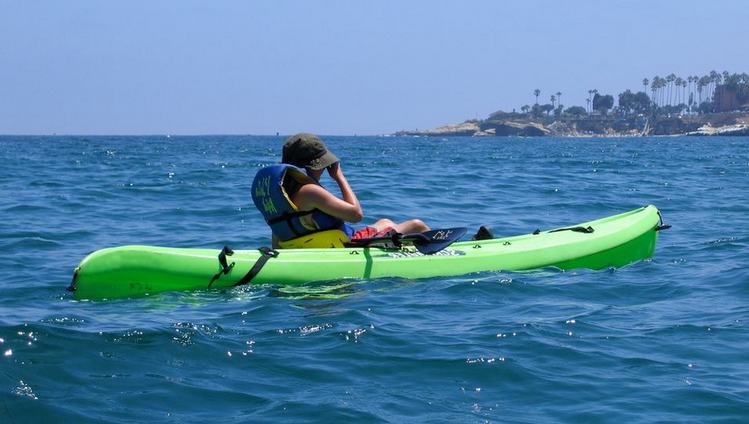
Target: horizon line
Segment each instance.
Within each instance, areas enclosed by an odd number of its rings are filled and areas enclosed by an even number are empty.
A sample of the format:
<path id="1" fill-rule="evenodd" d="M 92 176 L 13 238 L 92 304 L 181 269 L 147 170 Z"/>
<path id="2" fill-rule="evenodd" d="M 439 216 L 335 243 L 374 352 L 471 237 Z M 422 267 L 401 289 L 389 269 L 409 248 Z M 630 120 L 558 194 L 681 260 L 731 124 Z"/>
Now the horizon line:
<path id="1" fill-rule="evenodd" d="M 126 134 L 108 133 L 20 133 L 0 133 L 0 137 L 167 137 L 165 138 L 176 137 L 235 136 L 260 137 L 287 137 L 298 133 L 293 133 L 262 134 L 242 133 L 190 133 L 176 134 L 142 133 L 130 133 Z M 366 136 L 370 137 L 385 136 L 389 136 L 392 134 L 365 134 L 361 133 L 345 134 L 328 134 L 314 133 L 321 137 L 347 137 Z"/>

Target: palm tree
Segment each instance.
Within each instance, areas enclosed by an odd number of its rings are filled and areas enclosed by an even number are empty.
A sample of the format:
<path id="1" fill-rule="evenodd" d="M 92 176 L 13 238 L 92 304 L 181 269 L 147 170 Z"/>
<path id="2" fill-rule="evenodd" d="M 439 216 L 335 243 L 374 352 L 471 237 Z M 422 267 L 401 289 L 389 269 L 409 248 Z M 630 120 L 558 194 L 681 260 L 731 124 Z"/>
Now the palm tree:
<path id="1" fill-rule="evenodd" d="M 647 91 L 647 88 L 649 84 L 649 82 L 648 78 L 644 78 L 642 81 L 642 83 L 644 87 L 645 91 Z"/>
<path id="2" fill-rule="evenodd" d="M 661 79 L 660 77 L 656 75 L 651 81 L 651 89 L 653 93 L 653 100 L 656 106 L 657 108 L 660 104 L 659 99 L 659 91 L 661 87 L 660 84 Z"/>
<path id="3" fill-rule="evenodd" d="M 562 105 L 561 104 L 561 99 L 562 93 L 558 91 L 556 94 L 557 98 L 558 106 Z"/>
<path id="4" fill-rule="evenodd" d="M 591 108 L 593 107 L 592 104 L 593 105 L 595 97 L 598 93 L 598 91 L 597 89 L 593 89 L 591 90 L 593 97 L 592 95 L 591 104 Z M 592 112 L 592 109 L 591 110 Z"/>
<path id="5" fill-rule="evenodd" d="M 552 107 L 556 107 L 555 104 L 556 100 L 557 100 L 555 95 L 553 93 L 550 97 L 550 99 Z"/>
<path id="6" fill-rule="evenodd" d="M 729 80 L 731 77 L 730 73 L 727 71 L 723 71 L 722 75 L 723 77 L 723 84 L 722 89 L 720 94 L 722 98 L 725 93 L 725 85 L 727 85 Z"/>
<path id="7" fill-rule="evenodd" d="M 709 77 L 707 76 L 703 76 L 699 78 L 697 88 L 698 93 L 699 97 L 698 104 L 698 109 L 702 102 L 702 94 L 703 88 L 707 86 L 709 82 Z"/>
<path id="8" fill-rule="evenodd" d="M 693 86 L 694 78 L 696 78 L 692 76 L 688 76 L 687 79 L 688 86 L 687 91 L 687 100 L 688 110 L 691 115 L 692 112 L 692 106 L 694 97 L 693 94 Z"/>
<path id="9" fill-rule="evenodd" d="M 723 78 L 721 74 L 716 72 L 715 75 L 714 91 L 713 95 L 713 99 L 715 102 L 715 93 L 717 90 L 718 86 L 719 86 L 722 84 L 723 80 Z"/>
<path id="10" fill-rule="evenodd" d="M 586 100 L 588 107 L 588 113 L 592 113 L 593 109 L 592 107 L 594 95 L 598 93 L 598 89 L 592 89 L 587 91 L 589 95 Z"/>
<path id="11" fill-rule="evenodd" d="M 701 89 L 698 90 L 700 81 L 700 77 L 698 75 L 694 75 L 693 78 L 693 89 L 695 93 L 695 98 L 698 98 L 698 91 L 701 91 Z M 699 106 L 700 102 L 696 100 L 695 105 Z"/>
<path id="12" fill-rule="evenodd" d="M 536 98 L 535 104 L 537 105 L 538 103 L 538 96 L 539 96 L 541 92 L 540 89 L 535 89 L 534 92 L 534 94 Z"/>
<path id="13" fill-rule="evenodd" d="M 696 98 L 697 97 L 695 93 L 697 90 L 697 86 L 699 79 L 699 77 L 695 75 L 693 75 L 692 78 L 692 85 L 691 89 L 692 99 Z"/>
<path id="14" fill-rule="evenodd" d="M 664 107 L 667 103 L 667 81 L 665 78 L 661 78 L 659 83 L 660 87 L 661 95 L 661 103 Z"/>
<path id="15" fill-rule="evenodd" d="M 667 80 L 664 78 L 656 77 L 655 83 L 659 100 L 658 104 L 662 107 L 666 105 L 666 94 Z"/>
<path id="16" fill-rule="evenodd" d="M 588 109 L 589 114 L 590 112 L 590 108 L 591 98 L 593 90 L 588 90 L 588 93 L 589 95 L 587 99 Z"/>
<path id="17" fill-rule="evenodd" d="M 697 88 L 697 84 L 699 80 L 699 77 L 696 75 L 694 75 L 693 78 L 693 89 L 695 92 Z"/>
<path id="18" fill-rule="evenodd" d="M 687 98 L 688 99 L 691 94 L 692 78 L 692 76 L 688 76 L 686 80 L 688 89 L 687 87 L 686 100 Z M 687 101 L 687 105 L 689 108 L 690 113 L 691 111 L 691 105 L 688 100 Z"/>
<path id="19" fill-rule="evenodd" d="M 687 97 L 688 91 L 688 85 L 687 81 L 683 80 L 682 79 L 683 96 L 682 101 L 685 105 L 687 101 L 686 95 Z"/>
<path id="20" fill-rule="evenodd" d="M 680 77 L 676 77 L 674 83 L 675 83 L 676 91 L 676 101 L 677 105 L 681 104 L 681 97 L 682 99 L 681 93 L 681 89 L 683 81 L 684 80 Z"/>
<path id="21" fill-rule="evenodd" d="M 717 86 L 720 82 L 721 78 L 720 74 L 719 74 L 714 70 L 710 72 L 710 81 L 712 84 L 711 94 L 711 98 L 714 98 L 714 93 Z"/>
<path id="22" fill-rule="evenodd" d="M 671 73 L 666 77 L 666 81 L 668 84 L 668 92 L 667 101 L 670 106 L 672 103 L 671 98 L 672 88 L 672 84 L 675 80 L 676 78 L 675 74 Z"/>
<path id="23" fill-rule="evenodd" d="M 659 78 L 660 77 L 656 76 L 651 80 L 651 86 L 650 84 L 652 94 L 651 99 L 657 108 L 658 104 L 657 97 L 658 82 Z M 643 82 L 647 80 L 646 78 Z"/>

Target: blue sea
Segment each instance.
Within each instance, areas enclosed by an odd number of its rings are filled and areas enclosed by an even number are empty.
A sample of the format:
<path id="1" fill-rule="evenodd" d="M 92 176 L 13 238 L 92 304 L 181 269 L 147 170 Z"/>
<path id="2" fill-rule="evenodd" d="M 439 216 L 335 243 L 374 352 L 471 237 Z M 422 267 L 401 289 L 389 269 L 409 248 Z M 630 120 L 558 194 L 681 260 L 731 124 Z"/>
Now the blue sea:
<path id="1" fill-rule="evenodd" d="M 297 288 L 270 285 L 174 293 L 111 301 L 76 301 L 65 289 L 78 262 L 95 249 L 126 244 L 216 248 L 251 248 L 269 245 L 269 231 L 250 200 L 249 185 L 258 168 L 278 161 L 284 137 L 237 136 L 145 137 L 1 137 L 0 144 L 0 423 L 55 422 L 170 423 L 317 422 L 395 423 L 412 422 L 748 422 L 749 410 L 749 138 L 453 138 L 325 137 L 364 207 L 366 224 L 384 216 L 398 221 L 418 216 L 433 227 L 489 225 L 498 237 L 582 222 L 654 203 L 672 228 L 661 233 L 654 257 L 619 269 L 482 273 L 446 278 L 327 282 Z"/>

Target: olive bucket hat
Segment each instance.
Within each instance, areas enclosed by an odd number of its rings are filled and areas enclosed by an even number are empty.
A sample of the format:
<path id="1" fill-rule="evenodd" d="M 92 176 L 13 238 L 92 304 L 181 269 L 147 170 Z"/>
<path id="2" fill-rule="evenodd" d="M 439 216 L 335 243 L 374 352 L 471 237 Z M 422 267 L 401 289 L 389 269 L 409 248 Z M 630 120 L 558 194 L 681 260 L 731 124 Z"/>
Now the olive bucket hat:
<path id="1" fill-rule="evenodd" d="M 307 133 L 300 133 L 292 136 L 287 139 L 284 144 L 282 154 L 282 162 L 299 167 L 305 167 L 314 170 L 322 170 L 340 160 L 331 152 L 327 148 L 320 138 L 315 135 Z"/>

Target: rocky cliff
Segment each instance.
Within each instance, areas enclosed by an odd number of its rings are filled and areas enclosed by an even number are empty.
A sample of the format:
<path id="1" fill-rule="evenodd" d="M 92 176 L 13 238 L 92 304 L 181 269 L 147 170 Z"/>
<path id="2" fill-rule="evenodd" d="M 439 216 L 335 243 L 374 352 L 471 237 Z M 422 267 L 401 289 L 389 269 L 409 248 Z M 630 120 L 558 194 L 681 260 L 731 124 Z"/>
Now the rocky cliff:
<path id="1" fill-rule="evenodd" d="M 717 113 L 701 115 L 665 116 L 648 117 L 640 115 L 632 117 L 602 116 L 588 116 L 573 118 L 556 119 L 550 116 L 540 116 L 534 119 L 530 119 L 519 114 L 504 114 L 511 119 L 490 118 L 482 121 L 472 120 L 457 124 L 446 125 L 423 131 L 399 131 L 394 135 L 405 136 L 473 136 L 477 137 L 496 136 L 523 136 L 527 137 L 548 136 L 617 136 L 690 135 L 714 136 L 722 135 L 745 136 L 749 135 L 749 113 Z"/>

